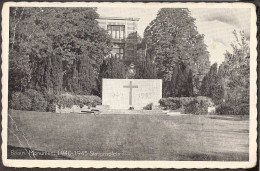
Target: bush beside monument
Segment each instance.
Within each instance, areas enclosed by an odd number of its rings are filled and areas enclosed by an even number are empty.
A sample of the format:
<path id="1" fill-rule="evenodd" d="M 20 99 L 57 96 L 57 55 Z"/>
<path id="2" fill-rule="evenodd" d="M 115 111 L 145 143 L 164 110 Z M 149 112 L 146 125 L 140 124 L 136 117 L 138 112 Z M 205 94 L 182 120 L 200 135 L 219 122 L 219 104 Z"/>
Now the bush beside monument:
<path id="1" fill-rule="evenodd" d="M 161 98 L 159 102 L 161 107 L 162 107 L 166 110 L 177 110 L 181 112 L 181 113 L 190 114 L 208 114 L 208 111 L 209 107 L 213 107 L 214 105 L 214 104 L 210 98 L 203 96 L 198 96 L 196 97 L 175 97 Z"/>

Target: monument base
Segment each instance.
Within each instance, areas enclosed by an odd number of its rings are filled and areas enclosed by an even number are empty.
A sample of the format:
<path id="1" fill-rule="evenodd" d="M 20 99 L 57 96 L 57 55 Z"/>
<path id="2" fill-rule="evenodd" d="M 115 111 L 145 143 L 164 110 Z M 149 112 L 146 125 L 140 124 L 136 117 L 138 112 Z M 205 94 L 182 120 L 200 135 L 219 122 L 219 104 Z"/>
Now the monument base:
<path id="1" fill-rule="evenodd" d="M 109 106 L 107 105 L 98 105 L 95 107 L 91 107 L 89 110 L 88 106 L 83 106 L 82 108 L 78 105 L 74 105 L 70 108 L 66 107 L 58 107 L 58 105 L 56 105 L 56 113 L 89 113 L 86 111 L 96 111 L 101 112 L 109 109 Z"/>

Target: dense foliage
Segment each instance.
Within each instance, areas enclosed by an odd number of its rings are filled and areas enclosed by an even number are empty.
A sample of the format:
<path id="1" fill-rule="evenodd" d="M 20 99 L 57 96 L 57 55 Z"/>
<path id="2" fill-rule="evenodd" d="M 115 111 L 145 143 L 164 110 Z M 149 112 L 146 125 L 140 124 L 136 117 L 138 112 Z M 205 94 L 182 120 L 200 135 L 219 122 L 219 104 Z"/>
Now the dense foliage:
<path id="1" fill-rule="evenodd" d="M 160 106 L 164 107 L 165 109 L 176 110 L 177 110 L 183 113 L 190 114 L 207 114 L 208 112 L 208 107 L 212 106 L 213 104 L 212 100 L 210 98 L 203 96 L 198 96 L 196 97 L 174 97 L 164 98 L 160 99 L 159 104 L 160 102 Z"/>
<path id="2" fill-rule="evenodd" d="M 125 78 L 126 72 L 126 68 L 127 68 L 123 61 L 118 58 L 114 57 L 109 58 L 105 59 L 104 59 L 102 64 L 100 68 L 100 72 L 99 76 L 102 78 Z"/>
<path id="3" fill-rule="evenodd" d="M 133 32 L 129 34 L 128 34 L 125 40 L 125 56 L 128 57 L 124 60 L 131 61 L 136 60 L 137 54 L 137 47 L 140 42 L 143 39 L 136 33 L 138 32 Z"/>
<path id="4" fill-rule="evenodd" d="M 171 97 L 160 100 L 160 104 L 167 109 L 181 109 L 186 113 L 206 113 L 206 108 L 211 104 L 210 97 L 217 106 L 216 113 L 221 114 L 249 114 L 249 82 L 250 72 L 249 61 L 250 57 L 249 46 L 249 39 L 244 32 L 238 33 L 234 31 L 236 41 L 231 44 L 233 51 L 225 53 L 225 61 L 217 69 L 217 64 L 213 64 L 210 69 L 209 55 L 204 40 L 204 35 L 199 34 L 196 28 L 195 21 L 191 16 L 189 9 L 174 8 L 168 9 L 164 8 L 159 11 L 156 17 L 145 30 L 143 39 L 135 32 L 129 35 L 126 41 L 126 54 L 132 58 L 124 61 L 114 57 L 105 58 L 111 51 L 112 43 L 109 35 L 103 29 L 99 27 L 97 21 L 98 15 L 95 8 L 36 8 L 14 7 L 10 9 L 9 68 L 9 103 L 11 108 L 20 110 L 55 111 L 55 105 L 68 107 L 75 104 L 85 105 L 90 103 L 94 106 L 101 103 L 102 83 L 102 78 L 127 78 L 128 65 L 133 61 L 136 70 L 135 79 L 152 79 L 157 78 L 163 80 L 163 97 Z M 144 109 L 151 109 L 153 105 L 149 104 Z M 207 96 L 202 98 L 198 95 Z"/>
<path id="5" fill-rule="evenodd" d="M 163 97 L 186 97 L 193 96 L 194 94 L 193 87 L 192 74 L 192 70 L 187 66 L 183 63 L 178 63 L 174 66 L 171 80 L 164 80 L 163 85 L 164 83 L 163 90 Z"/>
<path id="6" fill-rule="evenodd" d="M 250 56 L 249 39 L 242 30 L 239 34 L 235 31 L 233 33 L 237 41 L 231 43 L 232 49 L 233 47 L 233 52 L 226 52 L 224 61 L 220 67 L 219 71 L 223 81 L 224 87 L 224 95 L 223 102 L 217 109 L 217 113 L 222 114 L 232 114 L 249 115 L 249 89 L 250 81 L 249 83 L 250 77 Z M 227 108 L 229 110 L 223 110 Z"/>
<path id="7" fill-rule="evenodd" d="M 210 97 L 216 105 L 222 102 L 224 95 L 224 86 L 222 82 L 222 77 L 220 71 L 218 71 L 217 64 L 218 63 L 214 63 L 211 67 L 209 72 L 207 73 L 202 82 L 201 89 L 201 94 L 204 96 Z"/>
<path id="8" fill-rule="evenodd" d="M 62 108 L 68 107 L 69 108 L 73 106 L 73 105 L 77 105 L 81 107 L 89 105 L 93 106 L 100 105 L 101 103 L 101 98 L 97 96 L 89 95 L 75 95 L 67 93 L 58 95 L 42 94 L 41 93 L 37 91 L 32 89 L 29 89 L 24 92 L 14 92 L 10 101 L 10 108 L 18 110 L 40 111 L 46 111 L 55 112 L 57 104 L 57 107 Z"/>
<path id="9" fill-rule="evenodd" d="M 22 110 L 31 110 L 32 101 L 31 100 L 26 94 L 19 92 L 13 92 L 11 95 L 11 100 L 9 102 L 9 106 L 11 109 Z"/>
<path id="10" fill-rule="evenodd" d="M 43 94 L 40 93 L 35 90 L 31 89 L 28 89 L 24 92 L 16 92 L 12 93 L 12 97 L 10 101 L 10 106 L 12 109 L 21 110 L 39 111 L 46 111 L 48 103 Z"/>
<path id="11" fill-rule="evenodd" d="M 63 108 L 67 107 L 69 108 L 73 106 L 73 105 L 77 105 L 81 107 L 90 105 L 94 107 L 101 104 L 101 98 L 96 96 L 88 95 L 74 95 L 67 93 L 59 95 L 56 96 L 57 100 L 57 104 L 59 108 Z"/>
<path id="12" fill-rule="evenodd" d="M 60 93 L 64 90 L 78 94 L 91 94 L 97 89 L 96 80 L 98 77 L 99 70 L 103 57 L 110 52 L 111 45 L 110 38 L 104 30 L 98 26 L 96 19 L 98 15 L 95 8 L 20 8 L 17 7 L 10 10 L 10 52 L 9 56 L 10 62 L 9 91 L 24 91 L 25 89 L 32 88 L 42 92 L 47 91 L 55 93 Z"/>
<path id="13" fill-rule="evenodd" d="M 206 46 L 204 42 L 204 35 L 199 34 L 195 25 L 195 19 L 191 17 L 189 9 L 173 8 L 163 8 L 158 13 L 156 19 L 153 20 L 145 30 L 144 35 L 145 42 L 147 43 L 147 56 L 155 61 L 158 71 L 158 77 L 163 79 L 163 84 L 167 86 L 163 91 L 164 97 L 175 96 L 189 96 L 193 94 L 198 95 L 202 79 L 207 72 L 210 66 L 209 58 L 209 54 L 206 49 Z M 179 74 L 174 74 L 177 67 L 178 72 L 185 76 L 186 80 L 177 78 Z M 170 87 L 176 85 L 176 81 L 182 82 L 185 81 L 188 85 L 184 87 L 182 83 L 177 83 L 178 86 Z M 191 71 L 192 78 L 189 76 Z M 193 90 L 189 90 L 191 86 Z M 168 83 L 172 81 L 172 84 Z M 186 92 L 190 92 L 187 95 Z"/>
<path id="14" fill-rule="evenodd" d="M 98 90 L 96 94 L 94 95 L 102 96 L 102 79 L 105 78 L 118 78 L 118 79 L 122 78 L 126 78 L 127 67 L 122 60 L 119 59 L 115 57 L 110 57 L 112 58 L 108 58 L 104 59 L 102 65 L 100 66 L 100 70 L 98 82 Z"/>
<path id="15" fill-rule="evenodd" d="M 146 60 L 141 60 L 137 62 L 136 63 L 136 70 L 137 70 L 136 72 L 135 79 L 156 79 L 157 77 L 157 70 L 155 64 L 153 63 L 148 59 Z"/>

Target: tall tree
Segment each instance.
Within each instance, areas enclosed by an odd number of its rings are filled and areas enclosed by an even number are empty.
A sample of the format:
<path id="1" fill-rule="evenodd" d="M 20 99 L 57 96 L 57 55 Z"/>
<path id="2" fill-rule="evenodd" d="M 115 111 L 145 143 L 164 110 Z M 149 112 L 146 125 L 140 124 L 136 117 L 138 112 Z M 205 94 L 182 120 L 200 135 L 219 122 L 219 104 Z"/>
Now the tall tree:
<path id="1" fill-rule="evenodd" d="M 204 35 L 199 34 L 197 30 L 196 31 L 195 18 L 191 17 L 189 9 L 171 8 L 162 8 L 158 13 L 156 19 L 153 20 L 145 30 L 144 34 L 144 38 L 146 42 L 147 46 L 147 55 L 155 61 L 158 71 L 158 76 L 164 80 L 164 82 L 168 82 L 172 80 L 172 76 L 174 73 L 174 68 L 183 65 L 191 69 L 192 75 L 192 82 L 194 93 L 197 94 L 204 76 L 208 71 L 210 66 L 209 58 L 209 54 L 206 48 L 207 48 L 204 42 Z"/>
<path id="2" fill-rule="evenodd" d="M 202 82 L 201 89 L 201 94 L 208 97 L 212 98 L 213 102 L 216 104 L 217 104 L 221 103 L 224 97 L 224 86 L 222 82 L 222 77 L 220 72 L 221 72 L 217 67 L 217 63 L 214 63 L 211 67 L 209 72 L 207 73 Z"/>
<path id="3" fill-rule="evenodd" d="M 192 73 L 191 69 L 182 63 L 175 64 L 171 80 L 169 81 L 165 81 L 164 83 L 163 92 L 163 96 L 166 97 L 172 96 L 173 97 L 186 97 L 193 96 L 194 94 L 193 90 L 192 77 Z"/>
<path id="4" fill-rule="evenodd" d="M 99 96 L 103 95 L 102 94 L 102 79 L 105 78 L 126 78 L 126 72 L 127 68 L 123 61 L 118 58 L 114 57 L 110 57 L 112 58 L 108 58 L 104 59 L 102 65 L 101 64 L 100 69 L 99 78 L 97 82 L 98 84 L 98 90 L 95 94 Z"/>
<path id="5" fill-rule="evenodd" d="M 103 60 L 103 63 L 100 68 L 101 68 L 100 71 L 101 71 L 99 75 L 104 78 L 125 78 L 126 71 L 126 67 L 123 61 L 118 58 L 114 57 L 112 57 Z"/>
<path id="6" fill-rule="evenodd" d="M 156 79 L 157 77 L 157 70 L 155 65 L 151 60 L 147 59 L 142 59 L 138 58 L 139 60 L 140 61 L 136 61 L 136 75 L 134 77 L 137 79 Z"/>
<path id="7" fill-rule="evenodd" d="M 131 62 L 135 61 L 137 57 L 137 46 L 140 41 L 141 41 L 141 37 L 136 33 L 138 32 L 133 32 L 131 33 L 126 37 L 125 42 L 125 57 Z"/>
<path id="8" fill-rule="evenodd" d="M 15 61 L 22 60 L 29 61 L 26 67 L 30 68 L 24 77 L 30 79 L 28 82 L 30 87 L 43 91 L 61 92 L 62 90 L 85 94 L 91 94 L 96 87 L 95 82 L 98 77 L 99 69 L 103 59 L 109 52 L 111 48 L 111 41 L 109 36 L 103 29 L 99 27 L 97 21 L 98 15 L 95 8 L 23 8 L 17 7 L 15 8 L 11 8 L 10 15 L 10 52 L 17 55 L 9 58 Z M 11 76 L 10 81 L 12 85 L 13 78 Z M 14 72 L 19 72 L 19 70 L 15 70 Z"/>
<path id="9" fill-rule="evenodd" d="M 32 75 L 31 67 L 31 63 L 29 57 L 30 56 L 26 53 L 26 49 L 23 48 L 19 45 L 22 44 L 22 39 L 23 37 L 16 33 L 24 31 L 19 27 L 23 24 L 23 20 L 29 15 L 27 10 L 24 9 L 26 8 L 12 8 L 14 7 L 10 8 L 10 13 L 9 34 L 9 85 L 9 91 L 23 91 L 28 87 L 31 80 L 31 73 Z"/>
<path id="10" fill-rule="evenodd" d="M 235 41 L 231 43 L 233 51 L 229 52 L 227 51 L 225 55 L 225 59 L 221 67 L 223 77 L 223 81 L 225 90 L 225 103 L 229 105 L 229 106 L 233 108 L 235 114 L 249 114 L 249 102 L 250 68 L 250 56 L 249 39 L 243 31 L 238 32 L 234 30 Z"/>

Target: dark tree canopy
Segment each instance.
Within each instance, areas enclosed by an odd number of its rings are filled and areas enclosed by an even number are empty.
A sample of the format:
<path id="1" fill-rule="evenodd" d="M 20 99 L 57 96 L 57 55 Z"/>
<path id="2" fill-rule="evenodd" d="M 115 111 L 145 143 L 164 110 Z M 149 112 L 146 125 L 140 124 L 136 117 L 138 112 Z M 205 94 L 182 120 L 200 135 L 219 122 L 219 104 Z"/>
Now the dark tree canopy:
<path id="1" fill-rule="evenodd" d="M 127 68 L 123 61 L 115 57 L 111 57 L 113 58 L 108 58 L 104 59 L 102 65 L 100 66 L 100 70 L 98 82 L 97 88 L 98 86 L 98 91 L 94 94 L 100 96 L 102 95 L 102 79 L 105 78 L 112 78 L 125 79 L 126 77 Z"/>
<path id="2" fill-rule="evenodd" d="M 224 86 L 222 82 L 221 71 L 218 71 L 217 64 L 218 63 L 214 63 L 211 67 L 209 72 L 208 73 L 204 78 L 202 82 L 201 89 L 201 94 L 204 96 L 210 97 L 216 105 L 222 102 L 224 95 Z"/>
<path id="3" fill-rule="evenodd" d="M 144 35 L 144 39 L 147 44 L 147 57 L 149 57 L 155 61 L 158 71 L 158 77 L 163 79 L 166 82 L 172 81 L 175 68 L 183 65 L 191 69 L 192 75 L 192 81 L 187 84 L 192 84 L 194 93 L 197 94 L 204 76 L 207 73 L 210 66 L 209 58 L 209 54 L 206 48 L 207 48 L 204 42 L 204 35 L 199 34 L 196 28 L 195 19 L 191 17 L 189 9 L 171 8 L 162 8 L 158 13 L 156 19 L 153 20 L 145 30 Z"/>
<path id="4" fill-rule="evenodd" d="M 136 62 L 136 70 L 137 70 L 136 72 L 135 79 L 156 79 L 157 77 L 157 70 L 155 64 L 153 63 L 148 59 L 144 61 L 142 60 Z"/>
<path id="5" fill-rule="evenodd" d="M 103 60 L 103 63 L 100 68 L 100 76 L 103 78 L 125 78 L 126 74 L 126 66 L 123 61 L 115 57 L 111 57 Z"/>
<path id="6" fill-rule="evenodd" d="M 27 8 L 18 7 L 10 9 L 10 72 L 9 83 L 13 90 L 20 91 L 29 87 L 42 91 L 52 91 L 58 93 L 62 91 L 69 91 L 82 94 L 91 94 L 94 88 L 96 89 L 95 81 L 98 77 L 99 69 L 104 57 L 108 54 L 111 48 L 111 41 L 104 29 L 100 28 L 96 20 L 98 16 L 96 9 L 92 8 Z M 16 79 L 16 73 L 21 73 L 18 79 Z"/>
<path id="7" fill-rule="evenodd" d="M 164 82 L 163 91 L 163 96 L 166 97 L 186 97 L 193 96 L 194 94 L 193 90 L 192 77 L 192 73 L 191 69 L 182 63 L 177 63 L 174 68 L 171 80 L 167 81 Z"/>

